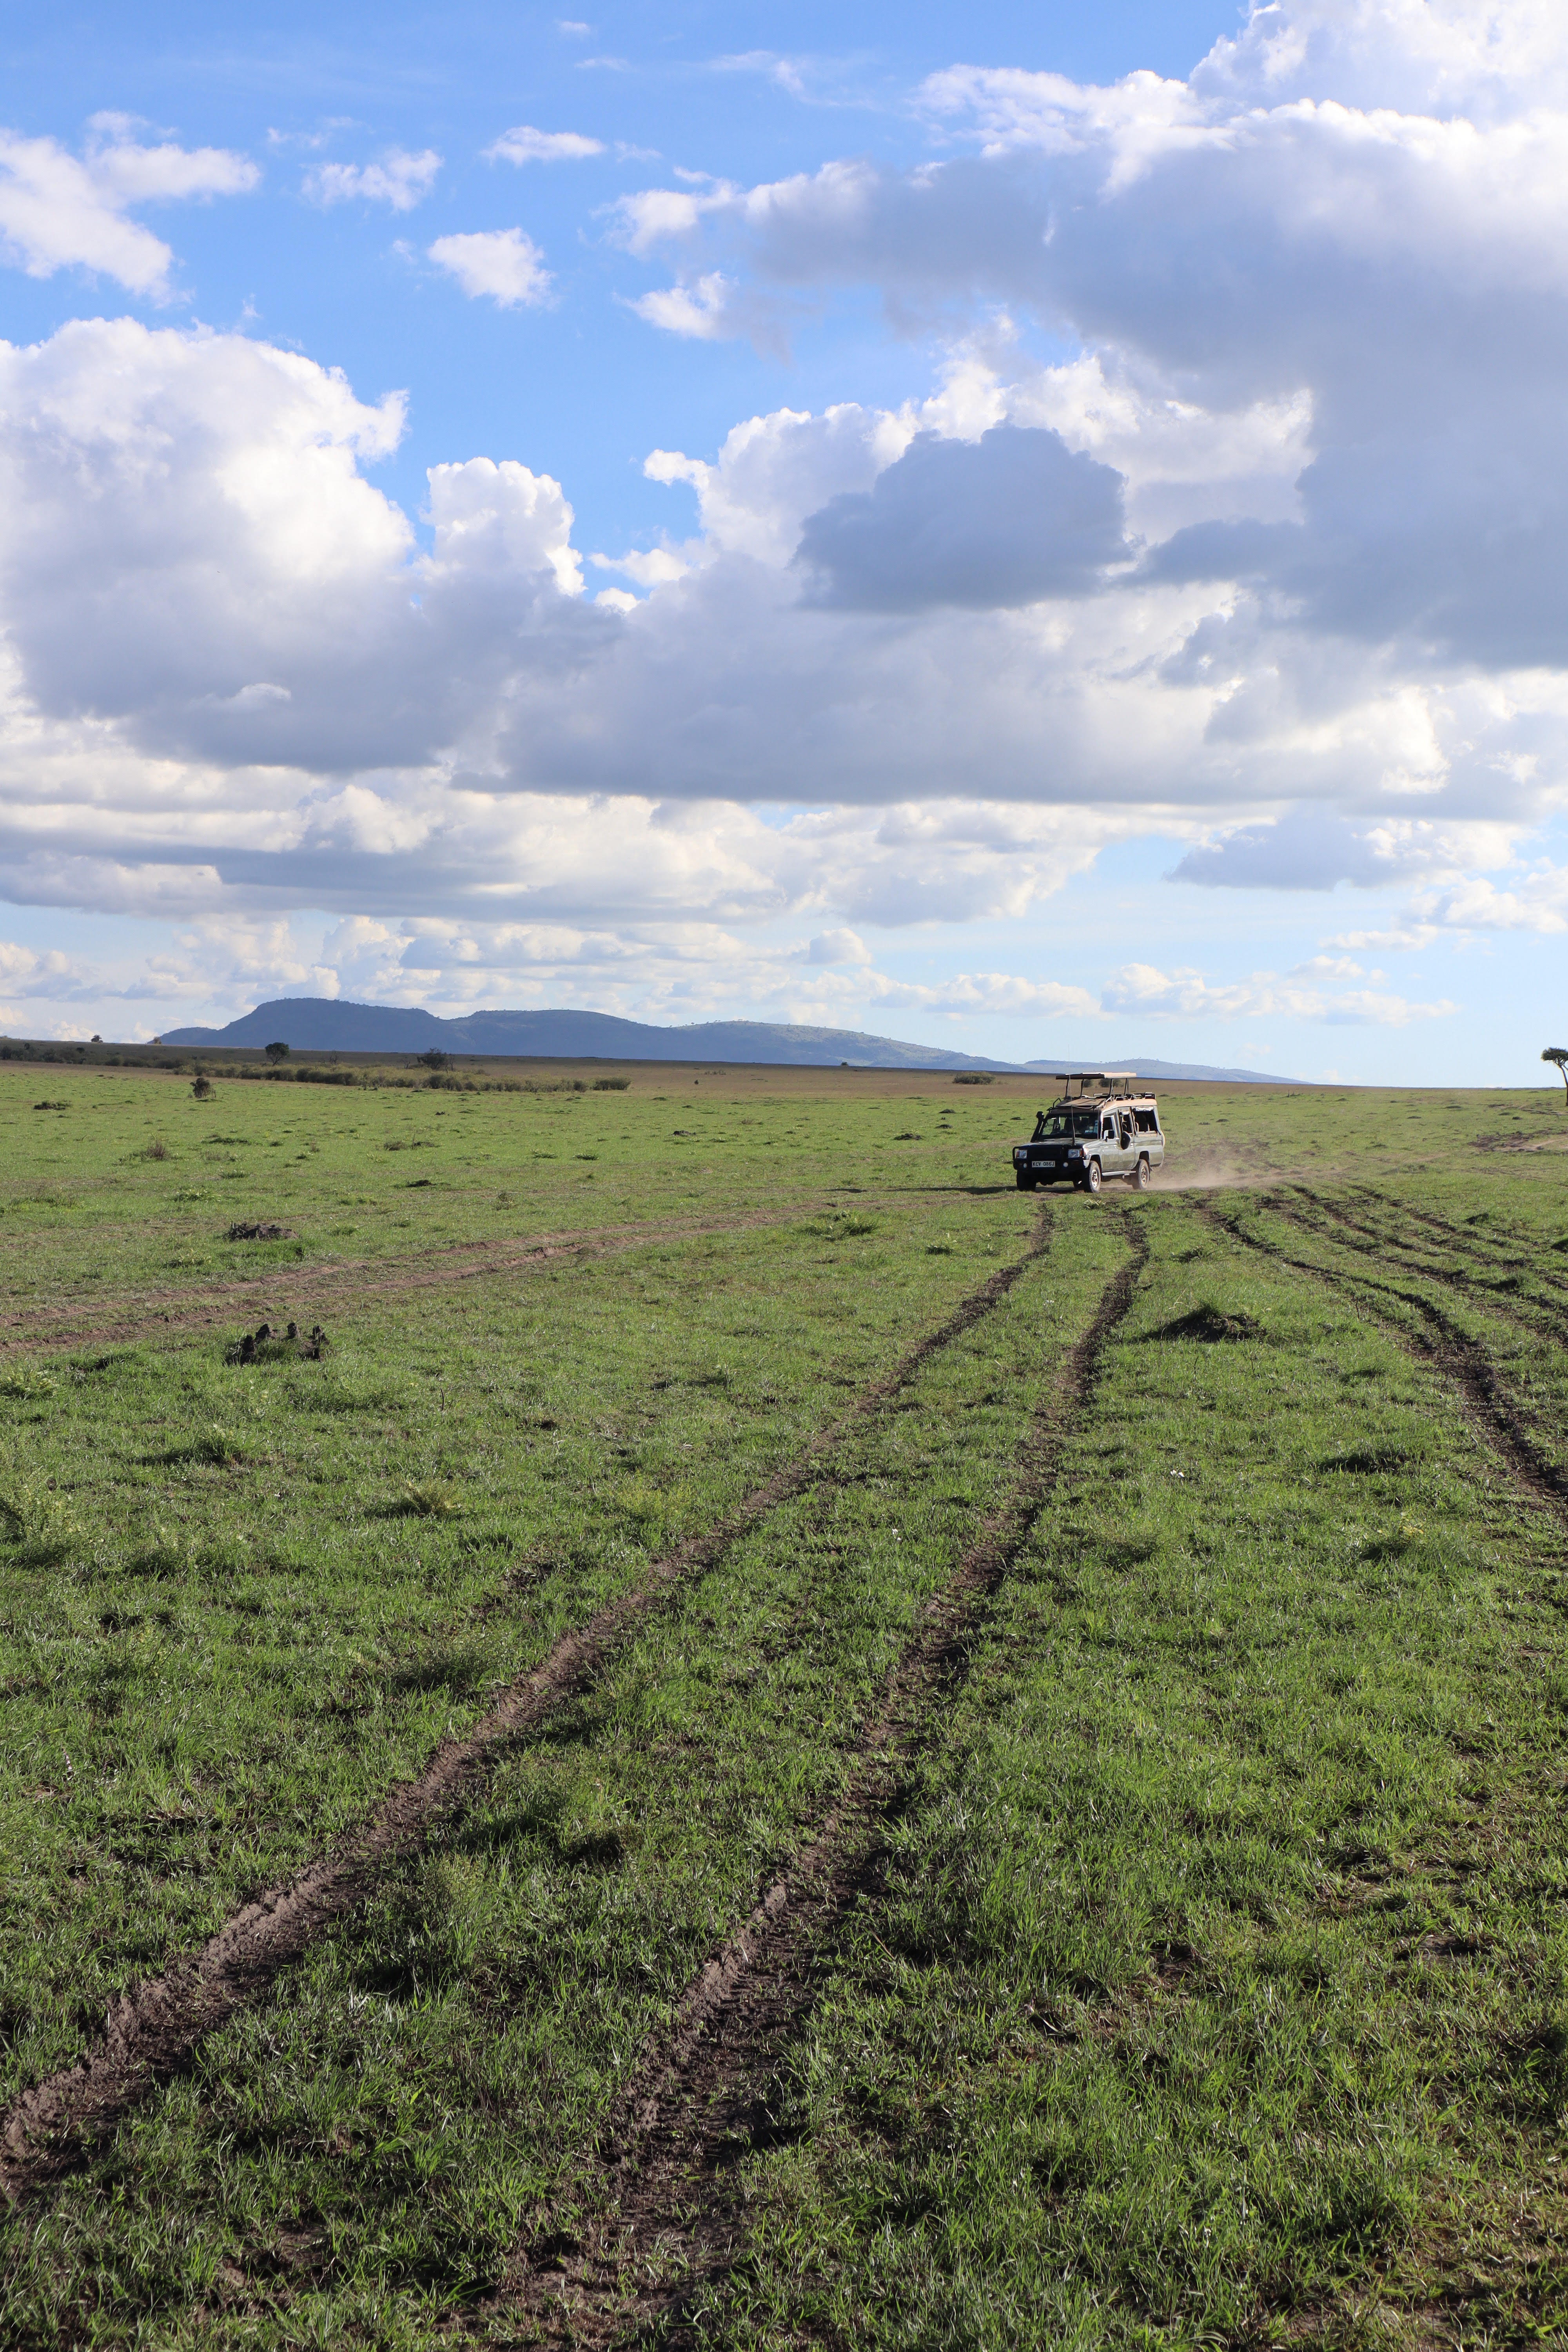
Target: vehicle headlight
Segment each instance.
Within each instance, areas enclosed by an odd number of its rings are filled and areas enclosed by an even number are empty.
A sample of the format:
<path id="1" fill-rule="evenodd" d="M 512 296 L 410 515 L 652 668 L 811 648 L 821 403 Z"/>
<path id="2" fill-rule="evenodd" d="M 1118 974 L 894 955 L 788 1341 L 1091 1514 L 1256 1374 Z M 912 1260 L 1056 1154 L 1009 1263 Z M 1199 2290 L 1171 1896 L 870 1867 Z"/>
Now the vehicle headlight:
<path id="1" fill-rule="evenodd" d="M 1014 1157 L 1016 1161 L 1023 1161 L 1026 1157 L 1026 1150 L 1023 1147 L 1016 1147 L 1014 1152 Z"/>

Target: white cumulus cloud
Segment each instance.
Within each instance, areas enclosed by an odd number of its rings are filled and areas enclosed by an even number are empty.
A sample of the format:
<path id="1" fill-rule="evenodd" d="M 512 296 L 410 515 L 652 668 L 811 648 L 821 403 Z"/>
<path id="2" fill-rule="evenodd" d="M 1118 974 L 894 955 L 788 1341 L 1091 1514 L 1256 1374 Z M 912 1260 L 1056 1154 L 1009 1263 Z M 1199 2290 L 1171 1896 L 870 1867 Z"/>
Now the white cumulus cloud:
<path id="1" fill-rule="evenodd" d="M 132 208 L 148 203 L 243 193 L 257 185 L 260 173 L 250 159 L 226 150 L 139 144 L 128 118 L 107 115 L 95 118 L 83 154 L 78 158 L 53 139 L 0 130 L 0 252 L 32 277 L 47 278 L 72 265 L 110 277 L 132 292 L 158 299 L 164 297 L 173 257 L 169 247 L 142 224 L 126 217 Z"/>
<path id="2" fill-rule="evenodd" d="M 604 142 L 586 134 L 566 131 L 548 132 L 528 125 L 519 125 L 500 134 L 484 152 L 487 159 L 506 161 L 520 165 L 531 163 L 583 160 L 604 153 Z"/>
<path id="3" fill-rule="evenodd" d="M 412 211 L 429 193 L 443 164 L 441 155 L 432 149 L 415 153 L 394 147 L 379 159 L 363 166 L 327 163 L 308 173 L 303 187 L 309 199 L 324 206 L 353 201 L 385 204 L 397 212 Z"/>
<path id="4" fill-rule="evenodd" d="M 1168 973 L 1141 961 L 1126 965 L 1100 995 L 1106 1013 L 1185 1018 L 1253 1019 L 1280 1016 L 1337 1025 L 1373 1024 L 1401 1028 L 1414 1020 L 1447 1017 L 1457 1007 L 1447 1000 L 1421 1003 L 1373 990 L 1327 990 L 1264 971 L 1235 982 L 1210 982 L 1198 971 L 1182 968 Z"/>
<path id="5" fill-rule="evenodd" d="M 647 322 L 681 338 L 699 341 L 722 340 L 738 331 L 731 316 L 731 282 L 717 270 L 699 278 L 692 284 L 655 290 L 636 299 L 630 306 Z"/>
<path id="6" fill-rule="evenodd" d="M 502 230 L 449 235 L 436 240 L 427 249 L 429 258 L 457 279 L 463 291 L 473 299 L 489 298 L 502 309 L 544 302 L 553 283 L 539 246 L 519 226 Z"/>

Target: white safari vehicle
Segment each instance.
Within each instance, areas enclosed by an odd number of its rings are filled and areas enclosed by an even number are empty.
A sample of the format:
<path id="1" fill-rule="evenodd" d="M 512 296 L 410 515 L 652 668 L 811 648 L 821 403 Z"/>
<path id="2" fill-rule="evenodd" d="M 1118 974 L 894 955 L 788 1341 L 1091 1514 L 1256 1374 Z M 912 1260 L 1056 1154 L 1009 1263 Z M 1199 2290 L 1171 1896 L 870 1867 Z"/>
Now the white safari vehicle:
<path id="1" fill-rule="evenodd" d="M 1106 1177 L 1125 1177 L 1138 1191 L 1147 1190 L 1164 1156 L 1164 1141 L 1154 1097 L 1134 1093 L 1136 1072 L 1084 1072 L 1057 1076 L 1061 1095 L 1038 1115 L 1032 1139 L 1012 1147 L 1016 1186 L 1023 1191 L 1063 1181 L 1097 1193 Z"/>

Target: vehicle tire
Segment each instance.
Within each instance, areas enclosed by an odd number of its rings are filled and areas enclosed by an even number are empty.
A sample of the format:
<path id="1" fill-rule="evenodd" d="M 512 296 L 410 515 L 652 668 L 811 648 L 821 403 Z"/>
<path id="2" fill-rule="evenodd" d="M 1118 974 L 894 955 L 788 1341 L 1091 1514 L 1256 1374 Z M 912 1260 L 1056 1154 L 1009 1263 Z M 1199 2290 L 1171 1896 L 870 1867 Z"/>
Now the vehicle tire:
<path id="1" fill-rule="evenodd" d="M 1088 1164 L 1084 1181 L 1086 1188 L 1091 1194 L 1098 1194 L 1101 1189 L 1102 1178 L 1100 1164 L 1097 1160 L 1091 1160 Z"/>
<path id="2" fill-rule="evenodd" d="M 1142 1155 L 1139 1160 L 1132 1180 L 1135 1189 L 1141 1192 L 1148 1192 L 1152 1186 L 1152 1172 L 1148 1155 Z"/>
<path id="3" fill-rule="evenodd" d="M 1016 1174 L 1016 1183 L 1017 1189 L 1026 1191 L 1034 1189 L 1036 1181 L 1034 1177 L 1018 1171 Z"/>

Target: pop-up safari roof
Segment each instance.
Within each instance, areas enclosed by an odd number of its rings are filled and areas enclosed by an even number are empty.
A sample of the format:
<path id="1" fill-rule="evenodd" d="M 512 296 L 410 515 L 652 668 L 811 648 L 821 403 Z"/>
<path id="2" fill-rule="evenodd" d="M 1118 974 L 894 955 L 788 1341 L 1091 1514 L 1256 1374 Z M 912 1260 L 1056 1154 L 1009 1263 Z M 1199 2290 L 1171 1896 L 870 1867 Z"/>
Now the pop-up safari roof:
<path id="1" fill-rule="evenodd" d="M 1109 1095 L 1124 1095 L 1131 1091 L 1138 1077 L 1136 1071 L 1110 1071 L 1100 1072 L 1080 1071 L 1053 1074 L 1054 1082 L 1063 1089 L 1062 1099 L 1072 1100 L 1075 1082 L 1080 1098 L 1091 1092 Z"/>

